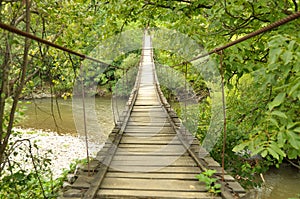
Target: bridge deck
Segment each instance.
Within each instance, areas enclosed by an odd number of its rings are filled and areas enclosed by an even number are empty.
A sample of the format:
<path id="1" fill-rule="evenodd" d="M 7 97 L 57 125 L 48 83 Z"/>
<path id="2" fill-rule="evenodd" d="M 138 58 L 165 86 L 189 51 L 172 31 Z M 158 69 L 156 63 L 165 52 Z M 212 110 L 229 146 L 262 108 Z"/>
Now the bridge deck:
<path id="1" fill-rule="evenodd" d="M 113 142 L 108 141 L 105 146 L 89 169 L 94 172 L 94 176 L 88 176 L 86 168 L 82 170 L 77 180 L 72 185 L 70 189 L 64 192 L 63 198 L 175 198 L 221 198 L 221 196 L 212 196 L 207 190 L 204 183 L 200 183 L 194 176 L 204 171 L 202 167 L 216 169 L 220 175 L 220 165 L 208 156 L 202 159 L 195 160 L 195 156 L 200 150 L 199 145 L 196 140 L 192 139 L 185 142 L 182 135 L 174 127 L 176 116 L 173 112 L 170 114 L 161 101 L 161 95 L 157 90 L 155 76 L 155 68 L 152 53 L 150 36 L 145 36 L 143 52 L 143 57 L 141 62 L 139 78 L 138 90 L 123 130 L 115 128 L 110 137 Z M 232 192 L 243 194 L 244 190 L 234 180 L 231 176 L 225 175 L 226 182 L 222 196 L 224 198 L 229 198 L 233 196 Z"/>

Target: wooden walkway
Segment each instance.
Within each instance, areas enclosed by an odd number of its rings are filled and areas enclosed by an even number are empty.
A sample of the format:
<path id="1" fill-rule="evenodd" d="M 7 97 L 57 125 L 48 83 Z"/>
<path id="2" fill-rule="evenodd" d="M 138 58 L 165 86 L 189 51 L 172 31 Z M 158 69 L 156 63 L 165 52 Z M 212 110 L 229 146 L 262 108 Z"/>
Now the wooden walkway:
<path id="1" fill-rule="evenodd" d="M 144 39 L 142 60 L 140 64 L 140 68 L 135 87 L 129 100 L 126 115 L 121 127 L 115 127 L 104 147 L 98 154 L 95 160 L 91 164 L 89 169 L 86 167 L 81 169 L 75 182 L 65 190 L 60 198 L 176 198 L 237 198 L 245 194 L 245 190 L 229 175 L 225 176 L 225 182 L 222 182 L 222 194 L 219 196 L 213 196 L 207 191 L 204 183 L 200 183 L 194 176 L 206 169 L 217 169 L 217 177 L 220 178 L 221 168 L 219 164 L 206 154 L 198 154 L 206 152 L 199 147 L 198 141 L 185 131 L 181 125 L 176 115 L 164 98 L 157 83 L 151 45 L 151 38 L 147 34 Z"/>

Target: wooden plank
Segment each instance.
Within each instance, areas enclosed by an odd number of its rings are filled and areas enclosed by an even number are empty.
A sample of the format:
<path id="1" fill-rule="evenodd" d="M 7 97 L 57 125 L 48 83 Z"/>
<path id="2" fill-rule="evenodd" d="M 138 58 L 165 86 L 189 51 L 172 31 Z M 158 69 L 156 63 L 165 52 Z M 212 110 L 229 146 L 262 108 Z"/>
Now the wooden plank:
<path id="1" fill-rule="evenodd" d="M 144 121 L 146 120 L 141 121 L 143 120 L 137 121 L 133 121 L 131 120 L 127 126 L 127 128 L 132 129 L 134 129 L 138 127 L 139 129 L 139 127 L 144 128 L 170 128 L 172 127 L 169 121 L 165 120 L 150 120 Z"/>
<path id="2" fill-rule="evenodd" d="M 138 95 L 137 100 L 145 101 L 146 100 L 150 101 L 150 100 L 155 102 L 159 102 L 157 98 L 157 96 L 151 95 L 143 95 L 145 96 Z M 151 90 L 150 88 L 149 91 Z"/>
<path id="3" fill-rule="evenodd" d="M 140 127 L 136 128 L 131 126 L 132 127 L 127 127 L 125 131 L 125 133 L 132 133 L 136 132 L 143 133 L 149 132 L 149 133 L 153 132 L 157 133 L 156 132 L 166 133 L 173 132 L 175 131 L 170 127 L 151 127 L 153 128 Z"/>
<path id="4" fill-rule="evenodd" d="M 146 139 L 150 139 L 150 138 L 162 140 L 166 139 L 170 140 L 174 138 L 174 139 L 178 137 L 177 136 L 176 134 L 168 133 L 161 133 L 157 132 L 159 133 L 154 132 L 146 133 L 141 133 L 137 132 L 139 133 L 124 133 L 123 138 L 131 138 Z"/>
<path id="5" fill-rule="evenodd" d="M 92 179 L 93 181 L 93 177 L 90 177 L 82 175 L 72 184 L 73 189 L 74 188 L 81 189 L 85 188 L 89 188 L 89 187 L 91 184 Z"/>
<path id="6" fill-rule="evenodd" d="M 153 80 L 153 71 L 151 71 L 151 68 L 148 72 L 144 71 L 148 69 L 145 68 L 150 66 L 144 66 L 142 70 L 141 83 L 140 81 L 139 89 L 140 87 L 138 94 L 141 95 L 146 96 L 151 95 L 155 96 L 155 94 L 156 94 L 154 90 L 155 90 L 155 86 Z M 148 78 L 146 82 L 143 82 L 143 78 L 145 81 L 145 78 Z M 152 92 L 149 92 L 149 90 L 151 91 L 152 89 Z M 151 65 L 150 67 L 152 67 Z"/>
<path id="7" fill-rule="evenodd" d="M 181 151 L 186 150 L 181 144 L 173 145 L 163 145 L 154 143 L 150 145 L 136 144 L 134 144 L 122 143 L 118 145 L 118 149 L 120 150 L 125 149 L 130 150 L 127 148 L 143 149 L 148 150 L 166 150 Z"/>
<path id="8" fill-rule="evenodd" d="M 107 173 L 106 177 L 115 178 L 132 178 L 151 179 L 174 179 L 191 180 L 195 180 L 195 174 L 183 173 L 185 174 L 179 173 L 134 173 L 116 172 L 110 172 L 108 173 Z"/>
<path id="9" fill-rule="evenodd" d="M 178 160 L 174 160 L 176 159 L 176 155 L 175 158 L 173 155 L 173 159 L 164 159 L 164 157 L 162 156 L 158 156 L 156 160 L 150 160 L 146 159 L 142 160 L 113 160 L 111 164 L 111 166 L 119 166 L 117 167 L 124 166 L 162 166 L 162 167 L 171 165 L 172 166 L 181 166 L 179 167 L 186 166 L 197 166 L 195 162 L 193 161 L 184 161 L 180 159 Z M 163 158 L 158 158 L 161 157 Z"/>
<path id="10" fill-rule="evenodd" d="M 149 121 L 144 121 L 143 123 L 139 121 L 130 121 L 130 125 L 126 126 L 126 130 L 135 130 L 136 128 L 144 130 L 158 129 L 161 130 L 161 128 L 168 131 L 174 131 L 174 129 L 170 126 L 165 126 L 167 127 L 163 126 L 167 124 L 169 125 L 170 123 L 169 121 L 165 120 L 153 120 Z M 147 123 L 149 124 L 146 126 L 142 124 Z M 141 124 L 141 125 L 138 124 L 142 123 Z M 153 123 L 153 127 L 152 125 Z"/>
<path id="11" fill-rule="evenodd" d="M 125 136 L 130 137 L 162 137 L 173 136 L 174 138 L 175 134 L 173 133 L 124 133 L 123 137 L 127 137 Z"/>
<path id="12" fill-rule="evenodd" d="M 156 119 L 157 121 L 157 118 L 165 118 L 167 117 L 166 113 L 161 111 L 162 112 L 153 111 L 153 113 L 150 109 L 150 111 L 144 112 L 133 112 L 132 111 L 131 116 L 136 117 L 141 117 L 148 116 L 155 117 L 154 120 Z"/>
<path id="13" fill-rule="evenodd" d="M 147 132 L 155 130 L 155 131 L 165 129 L 164 131 L 171 132 L 173 132 L 175 134 L 174 130 L 172 130 L 171 125 L 170 123 L 166 121 L 161 123 L 158 123 L 154 121 L 131 121 L 129 125 L 126 127 L 129 131 L 142 130 Z"/>
<path id="14" fill-rule="evenodd" d="M 132 144 L 153 144 L 153 143 L 157 144 L 170 145 L 177 144 L 181 144 L 180 140 L 177 138 L 171 139 L 165 138 L 161 139 L 161 140 L 156 137 L 147 137 L 142 138 L 127 137 L 123 137 L 120 143 L 125 144 L 123 143 Z"/>
<path id="15" fill-rule="evenodd" d="M 151 121 L 144 121 L 145 124 L 147 122 L 148 124 L 147 126 L 143 125 L 139 125 L 140 122 L 133 121 L 129 121 L 134 125 L 130 125 L 126 126 L 126 130 L 134 130 L 138 128 L 139 129 L 147 130 L 152 129 L 160 129 L 164 128 L 162 129 L 169 131 L 174 131 L 174 129 L 172 127 L 168 126 L 169 127 L 164 127 L 164 124 L 170 124 L 169 121 L 165 120 L 161 120 L 157 121 L 157 123 L 158 124 L 154 125 L 156 122 L 155 120 L 151 120 Z M 152 125 L 153 124 L 153 127 Z"/>
<path id="16" fill-rule="evenodd" d="M 151 125 L 153 127 L 171 127 L 171 125 L 167 120 L 165 121 L 160 121 L 162 120 L 157 121 L 153 120 L 149 121 L 131 121 L 131 119 L 129 123 L 128 121 L 127 127 L 136 126 L 147 126 L 147 127 Z"/>
<path id="17" fill-rule="evenodd" d="M 168 165 L 177 166 L 183 166 L 187 167 L 188 166 L 192 167 L 197 166 L 193 159 L 188 156 L 179 157 L 173 156 L 115 156 L 111 164 L 111 166 L 170 166 Z"/>
<path id="18" fill-rule="evenodd" d="M 204 160 L 208 165 L 210 167 L 220 167 L 220 164 L 213 159 L 213 158 L 209 156 L 210 157 L 205 157 Z"/>
<path id="19" fill-rule="evenodd" d="M 63 193 L 63 197 L 69 198 L 76 199 L 76 198 L 81 199 L 84 194 L 86 191 L 87 190 L 81 189 L 70 189 L 68 190 Z"/>
<path id="20" fill-rule="evenodd" d="M 152 110 L 150 111 L 153 112 L 163 112 L 163 109 L 159 106 L 147 106 L 149 107 L 145 106 L 134 106 L 132 112 L 144 112 Z"/>
<path id="21" fill-rule="evenodd" d="M 148 160 L 142 161 L 126 161 L 122 160 L 124 161 L 113 161 L 110 166 L 118 168 L 119 170 L 123 170 L 123 166 L 124 167 L 124 171 L 132 171 L 127 169 L 129 165 L 130 166 L 134 166 L 139 167 L 138 170 L 139 171 L 144 171 L 144 167 L 147 166 L 152 167 L 161 167 L 172 166 L 176 167 L 191 166 L 197 166 L 195 162 L 191 162 L 189 163 L 177 160 L 177 161 L 168 160 L 162 161 L 146 161 Z M 133 171 L 135 171 L 134 169 Z"/>
<path id="22" fill-rule="evenodd" d="M 148 109 L 155 110 L 162 110 L 162 109 L 161 105 L 155 106 L 140 105 L 136 105 L 133 107 L 133 111 L 146 110 L 150 110 Z"/>
<path id="23" fill-rule="evenodd" d="M 139 142 L 143 143 L 148 142 L 157 143 L 157 144 L 161 142 L 159 141 L 168 142 L 173 141 L 173 142 L 177 141 L 175 142 L 179 141 L 179 139 L 176 134 L 171 134 L 164 136 L 152 136 L 150 135 L 155 135 L 157 134 L 149 133 L 150 136 L 142 136 L 144 137 L 136 136 L 128 136 L 124 134 L 124 136 L 122 138 L 121 143 L 134 143 L 138 144 Z"/>
<path id="24" fill-rule="evenodd" d="M 229 187 L 232 189 L 233 189 L 234 192 L 241 193 L 245 193 L 245 189 L 237 182 L 228 182 Z"/>
<path id="25" fill-rule="evenodd" d="M 107 189 L 109 190 L 103 189 L 105 190 L 99 190 L 98 195 L 97 193 L 97 198 L 104 198 L 102 199 L 108 198 L 112 199 L 129 198 L 133 199 L 134 198 L 140 198 L 155 199 L 159 198 L 168 199 L 180 199 L 184 198 L 189 199 L 196 199 L 194 198 L 203 199 L 221 199 L 221 197 L 211 195 L 211 194 L 204 192 L 194 191 L 186 192 L 180 191 L 182 192 L 175 191 L 177 192 L 171 191 L 163 191 L 135 190 L 123 190 Z"/>
<path id="26" fill-rule="evenodd" d="M 172 156 L 158 157 L 153 155 L 151 156 L 116 156 L 118 155 L 114 156 L 113 161 L 119 160 L 132 161 L 137 161 L 141 160 L 139 161 L 147 160 L 154 161 L 162 159 L 172 159 L 173 161 L 174 157 Z M 178 157 L 175 159 L 180 159 L 181 161 L 190 162 L 194 160 L 191 157 L 187 156 L 181 156 L 183 157 Z"/>
<path id="27" fill-rule="evenodd" d="M 103 189 L 110 189 L 117 190 L 115 189 L 137 190 L 151 190 L 156 191 L 160 190 L 175 191 L 192 191 L 190 192 L 199 191 L 206 191 L 206 187 L 205 184 L 195 180 L 173 180 L 167 179 L 169 180 L 163 179 L 134 179 L 116 178 L 112 178 L 106 177 L 103 181 L 103 182 L 100 188 Z"/>
<path id="28" fill-rule="evenodd" d="M 135 144 L 122 144 L 122 146 L 128 146 L 126 147 L 119 147 L 117 151 L 117 155 L 119 153 L 138 153 L 136 152 L 142 153 L 157 154 L 155 155 L 160 154 L 171 153 L 171 152 L 175 154 L 186 154 L 187 150 L 179 145 L 161 145 L 161 147 L 156 147 L 157 145 L 145 145 L 145 147 L 138 147 L 133 145 Z M 132 145 L 131 147 L 129 146 Z M 155 146 L 153 147 L 151 146 Z"/>
<path id="29" fill-rule="evenodd" d="M 174 151 L 176 152 L 170 151 L 141 151 L 139 150 L 135 151 L 129 150 L 131 151 L 122 150 L 124 151 L 120 151 L 116 153 L 116 155 L 123 156 L 123 155 L 126 156 L 130 156 L 149 155 L 164 156 L 168 155 L 166 156 L 173 156 L 188 155 L 187 153 L 183 152 L 178 152 Z"/>
<path id="30" fill-rule="evenodd" d="M 154 120 L 150 116 L 143 116 L 135 117 L 133 116 L 129 118 L 129 122 L 143 122 L 152 123 Z M 162 116 L 160 119 L 161 120 L 155 120 L 156 121 L 155 122 L 159 123 L 160 122 L 168 122 L 167 117 L 163 118 Z"/>
<path id="31" fill-rule="evenodd" d="M 160 168 L 162 167 L 148 166 L 143 167 L 139 166 L 127 166 L 127 170 L 129 170 L 138 172 L 142 172 L 149 171 L 148 173 L 153 173 L 151 172 L 158 173 L 187 173 L 194 174 L 198 174 L 202 171 L 197 167 L 171 167 L 171 166 Z M 110 172 L 114 172 L 119 171 L 111 167 L 108 171 Z"/>
<path id="32" fill-rule="evenodd" d="M 232 182 L 236 180 L 230 175 L 224 175 L 224 180 L 227 182 Z"/>
<path id="33" fill-rule="evenodd" d="M 137 100 L 135 103 L 135 105 L 150 105 L 153 106 L 151 105 L 157 106 L 161 104 L 157 101 L 156 102 L 151 100 Z"/>

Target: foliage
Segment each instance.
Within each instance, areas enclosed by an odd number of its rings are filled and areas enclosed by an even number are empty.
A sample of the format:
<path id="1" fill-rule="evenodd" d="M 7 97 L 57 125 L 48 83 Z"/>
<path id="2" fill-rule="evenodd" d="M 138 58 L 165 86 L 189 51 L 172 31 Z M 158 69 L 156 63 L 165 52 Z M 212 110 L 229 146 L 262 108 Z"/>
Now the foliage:
<path id="1" fill-rule="evenodd" d="M 5 172 L 2 173 L 0 179 L 0 199 L 13 198 L 57 198 L 60 190 L 65 180 L 68 173 L 73 173 L 77 165 L 82 163 L 86 163 L 86 160 L 77 160 L 69 165 L 69 169 L 65 169 L 61 175 L 61 176 L 55 179 L 53 178 L 53 174 L 51 170 L 53 166 L 49 157 L 52 153 L 51 150 L 45 152 L 41 152 L 40 148 L 34 143 L 27 139 L 22 139 L 22 135 L 16 132 L 15 133 L 12 140 L 9 145 L 10 147 L 9 153 L 10 151 L 11 153 L 8 160 L 8 164 L 5 169 Z"/>
<path id="2" fill-rule="evenodd" d="M 300 106 L 299 100 L 300 100 L 299 82 L 300 78 L 299 74 L 299 39 L 287 36 L 286 35 L 273 36 L 271 41 L 267 44 L 270 50 L 267 64 L 268 67 L 263 68 L 255 74 L 254 83 L 260 92 L 261 101 L 265 103 L 258 103 L 262 107 L 253 107 L 260 110 L 261 114 L 257 120 L 257 122 L 246 141 L 236 146 L 233 150 L 237 152 L 247 148 L 252 152 L 252 155 L 260 154 L 263 158 L 272 159 L 278 167 L 284 158 L 292 159 L 296 160 L 300 158 L 300 122 L 298 117 Z M 251 97 L 258 101 L 260 99 L 256 97 Z M 258 88 L 257 84 L 262 85 Z"/>
<path id="3" fill-rule="evenodd" d="M 178 31 L 190 37 L 206 49 L 211 50 L 298 11 L 300 1 L 290 0 L 279 1 L 275 0 L 227 0 L 221 1 L 187 0 L 140 0 L 96 1 L 92 0 L 62 1 L 48 0 L 44 1 L 31 1 L 30 11 L 31 19 L 26 21 L 26 9 L 23 1 L 1 1 L 0 10 L 0 21 L 25 31 L 30 24 L 30 32 L 37 36 L 85 54 L 92 52 L 99 42 L 126 29 L 150 27 L 166 28 Z M 298 164 L 300 157 L 300 123 L 299 119 L 300 101 L 300 54 L 299 19 L 279 27 L 274 30 L 238 44 L 225 50 L 223 62 L 227 97 L 228 134 L 226 144 L 226 155 L 227 169 L 234 167 L 235 173 L 247 181 L 253 178 L 253 173 L 263 172 L 270 165 L 278 166 L 286 159 Z M 1 30 L 0 35 L 0 77 L 0 136 L 0 169 L 5 162 L 4 153 L 8 150 L 6 142 L 10 136 L 16 110 L 15 108 L 19 98 L 37 91 L 50 88 L 54 95 L 66 97 L 71 96 L 74 81 L 78 76 L 81 60 L 76 57 L 35 42 L 25 45 L 24 39 L 11 33 Z M 208 87 L 188 63 L 186 79 L 198 96 L 200 114 L 190 114 L 190 118 L 201 118 L 196 135 L 200 140 L 204 138 L 210 121 L 211 98 Z M 89 71 L 89 78 L 97 80 L 99 87 L 105 87 L 111 92 L 123 74 L 124 68 L 129 69 L 137 60 L 137 55 L 128 55 L 114 59 L 115 65 L 125 67 L 119 70 L 110 66 L 102 73 L 95 71 Z M 179 55 L 157 49 L 154 60 L 163 65 L 173 65 L 185 60 Z M 165 79 L 165 85 L 162 89 L 172 97 L 176 85 L 169 83 L 170 79 Z M 221 160 L 222 139 L 211 152 L 214 158 Z M 186 66 L 179 65 L 171 68 L 185 75 Z M 118 92 L 124 96 L 130 89 L 120 85 Z M 212 55 L 210 59 L 219 64 L 219 55 Z M 129 74 L 132 85 L 136 73 L 132 70 Z M 180 83 L 177 88 L 183 88 L 183 82 Z M 196 121 L 188 120 L 191 124 Z"/>
<path id="4" fill-rule="evenodd" d="M 243 42 L 225 50 L 223 64 L 225 69 L 224 73 L 227 90 L 228 134 L 226 145 L 226 155 L 227 169 L 231 168 L 239 176 L 252 184 L 253 174 L 263 172 L 271 165 L 279 165 L 286 158 L 297 161 L 299 157 L 299 112 L 299 33 L 299 21 L 293 21 L 272 31 Z M 154 1 L 128 1 L 116 1 L 104 6 L 104 10 L 109 11 L 115 15 L 108 20 L 114 19 L 122 24 L 130 24 L 142 27 L 146 25 L 153 27 L 163 27 L 176 30 L 189 36 L 209 50 L 213 49 L 269 24 L 298 11 L 298 2 L 290 0 L 282 1 L 269 0 L 255 1 L 243 1 L 237 0 L 215 1 L 208 2 L 200 0 L 190 1 L 166 1 L 162 0 Z M 209 124 L 210 108 L 209 102 L 210 98 L 205 84 L 200 81 L 194 81 L 193 77 L 188 75 L 188 80 L 198 93 L 205 94 L 200 103 L 201 111 L 199 115 L 201 122 L 199 126 L 197 137 L 203 138 Z M 162 64 L 171 65 L 180 62 L 182 58 L 178 55 L 160 51 L 156 51 L 156 61 Z M 219 162 L 222 147 L 222 139 L 211 153 Z M 172 97 L 172 89 L 163 86 L 163 91 Z M 212 55 L 211 59 L 218 63 L 219 59 L 218 55 Z M 178 66 L 174 69 L 184 73 L 184 66 Z"/>
<path id="5" fill-rule="evenodd" d="M 122 97 L 126 96 L 127 100 L 135 83 L 138 69 L 138 66 L 140 59 L 138 55 L 134 53 L 131 53 L 121 60 L 120 61 L 120 67 L 116 70 L 115 71 L 114 76 L 116 80 L 115 80 L 113 87 L 114 94 L 117 96 Z"/>
<path id="6" fill-rule="evenodd" d="M 209 170 L 211 169 L 204 171 L 196 176 L 196 177 L 200 182 L 204 182 L 206 185 L 207 190 L 211 193 L 216 194 L 220 193 L 221 192 L 220 187 L 221 189 L 221 184 L 217 183 L 217 178 L 214 178 L 213 176 L 216 172 L 216 170 Z"/>
<path id="7" fill-rule="evenodd" d="M 51 160 L 47 157 L 51 151 L 50 151 L 42 156 L 38 156 L 38 147 L 35 143 L 31 143 L 31 141 L 26 139 L 19 139 L 20 135 L 16 134 L 15 141 L 9 144 L 10 147 L 8 151 L 13 153 L 9 155 L 8 164 L 5 168 L 6 172 L 3 172 L 0 179 L 1 182 L 0 187 L 0 198 L 56 198 L 58 191 L 62 184 L 61 181 L 52 179 Z"/>

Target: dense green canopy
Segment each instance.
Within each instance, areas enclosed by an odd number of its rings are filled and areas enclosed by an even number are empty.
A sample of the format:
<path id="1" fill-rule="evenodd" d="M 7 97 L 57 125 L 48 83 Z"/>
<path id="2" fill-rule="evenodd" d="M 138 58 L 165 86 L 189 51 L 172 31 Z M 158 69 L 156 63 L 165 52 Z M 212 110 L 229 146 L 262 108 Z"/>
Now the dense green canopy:
<path id="1" fill-rule="evenodd" d="M 51 0 L 31 1 L 27 10 L 25 1 L 4 0 L 0 2 L 0 21 L 24 31 L 29 27 L 30 33 L 47 40 L 81 53 L 88 54 L 100 43 L 110 37 L 126 30 L 141 29 L 146 27 L 171 29 L 186 35 L 194 40 L 208 51 L 234 40 L 298 11 L 299 0 L 174 0 L 95 0 L 57 1 Z M 223 65 L 226 89 L 227 103 L 227 126 L 226 161 L 228 165 L 235 168 L 238 174 L 247 177 L 249 173 L 259 172 L 263 169 L 262 165 L 279 165 L 283 160 L 287 160 L 296 166 L 300 164 L 300 33 L 299 29 L 300 23 L 299 19 L 224 50 Z M 3 154 L 8 148 L 6 140 L 10 137 L 11 131 L 9 124 L 14 118 L 15 111 L 10 108 L 13 101 L 17 102 L 19 98 L 41 90 L 45 92 L 50 91 L 61 98 L 71 96 L 74 81 L 79 72 L 81 60 L 77 57 L 33 41 L 25 43 L 24 38 L 0 29 L 0 91 L 1 95 L 0 104 L 0 174 L 3 167 L 4 158 Z M 191 69 L 187 77 L 190 83 L 201 97 L 199 118 L 201 122 L 196 133 L 200 140 L 204 137 L 210 118 L 210 96 L 204 81 L 200 81 Z M 122 73 L 118 68 L 128 55 L 119 56 L 113 63 L 116 67 L 109 67 L 99 76 L 92 76 L 99 79 L 99 88 L 111 91 Z M 175 53 L 157 50 L 155 55 L 158 62 L 171 66 L 184 60 Z M 264 159 L 253 164 L 237 159 L 237 152 L 251 151 L 251 155 L 260 154 Z M 134 66 L 139 57 L 130 55 L 131 60 L 122 65 L 128 68 Z M 216 158 L 220 161 L 221 141 L 211 153 Z M 219 63 L 220 59 L 219 55 L 215 54 L 210 57 L 215 63 Z M 185 68 L 177 65 L 174 69 L 184 72 Z"/>

